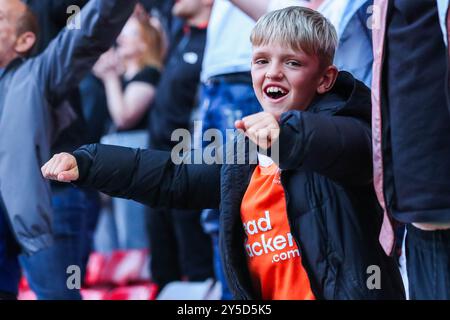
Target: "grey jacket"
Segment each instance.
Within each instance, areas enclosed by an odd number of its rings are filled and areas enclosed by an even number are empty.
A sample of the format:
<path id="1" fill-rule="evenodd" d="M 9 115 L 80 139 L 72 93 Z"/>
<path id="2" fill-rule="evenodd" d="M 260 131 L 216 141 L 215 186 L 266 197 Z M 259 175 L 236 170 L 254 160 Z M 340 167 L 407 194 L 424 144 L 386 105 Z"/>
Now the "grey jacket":
<path id="1" fill-rule="evenodd" d="M 15 236 L 25 253 L 30 254 L 52 245 L 52 213 L 50 188 L 48 182 L 43 179 L 39 168 L 50 158 L 50 147 L 58 132 L 72 121 L 70 109 L 64 102 L 66 93 L 77 85 L 82 78 L 92 67 L 100 55 L 111 47 L 134 8 L 137 0 L 91 0 L 81 11 L 81 28 L 72 30 L 65 28 L 41 55 L 28 60 L 16 59 L 0 72 L 0 200 L 6 209 L 8 218 Z"/>

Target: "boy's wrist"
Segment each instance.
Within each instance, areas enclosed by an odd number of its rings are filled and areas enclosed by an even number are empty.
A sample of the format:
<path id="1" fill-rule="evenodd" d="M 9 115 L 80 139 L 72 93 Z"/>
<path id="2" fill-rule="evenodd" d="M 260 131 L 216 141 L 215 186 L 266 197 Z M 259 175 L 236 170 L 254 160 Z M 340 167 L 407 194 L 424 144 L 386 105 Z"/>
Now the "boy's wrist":
<path id="1" fill-rule="evenodd" d="M 72 182 L 73 183 L 77 185 L 82 184 L 88 175 L 89 170 L 91 166 L 93 160 L 91 155 L 86 149 L 87 146 L 83 146 L 72 153 L 73 156 L 75 157 L 78 169 L 79 176 L 77 180 Z"/>

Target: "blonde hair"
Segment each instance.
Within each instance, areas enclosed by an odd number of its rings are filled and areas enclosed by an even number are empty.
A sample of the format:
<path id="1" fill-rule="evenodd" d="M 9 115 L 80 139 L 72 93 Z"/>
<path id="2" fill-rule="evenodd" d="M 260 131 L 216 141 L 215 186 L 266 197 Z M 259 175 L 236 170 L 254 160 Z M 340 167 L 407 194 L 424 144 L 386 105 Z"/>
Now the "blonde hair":
<path id="1" fill-rule="evenodd" d="M 154 26 L 150 22 L 150 17 L 141 7 L 137 6 L 134 13 L 132 17 L 138 22 L 140 32 L 140 36 L 145 46 L 145 52 L 140 58 L 138 62 L 141 67 L 143 67 L 147 65 L 151 65 L 161 69 L 163 64 L 164 47 L 163 42 L 163 38 L 161 32 Z"/>
<path id="2" fill-rule="evenodd" d="M 270 12 L 261 17 L 256 24 L 251 34 L 251 42 L 253 46 L 259 46 L 275 44 L 285 45 L 295 50 L 300 49 L 310 55 L 317 55 L 320 61 L 323 66 L 330 66 L 333 62 L 337 44 L 337 34 L 333 25 L 321 13 L 305 7 L 294 6 Z"/>

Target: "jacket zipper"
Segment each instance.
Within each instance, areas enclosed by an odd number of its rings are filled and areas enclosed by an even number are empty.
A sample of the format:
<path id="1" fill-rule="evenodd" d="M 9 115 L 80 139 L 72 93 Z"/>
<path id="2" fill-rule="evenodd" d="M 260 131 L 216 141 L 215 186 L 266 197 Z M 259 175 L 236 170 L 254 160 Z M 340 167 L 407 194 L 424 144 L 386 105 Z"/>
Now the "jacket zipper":
<path id="1" fill-rule="evenodd" d="M 251 295 L 241 286 L 235 272 L 232 272 L 233 277 L 236 288 L 243 300 L 249 300 L 251 299 Z M 246 182 L 247 186 L 247 188 L 249 184 L 253 173 L 256 167 L 257 166 L 252 166 L 248 177 Z M 234 168 L 232 168 L 235 170 L 238 170 Z M 240 216 L 239 219 L 241 219 Z M 240 210 L 239 213 L 240 215 Z"/>
<path id="2" fill-rule="evenodd" d="M 289 205 L 290 197 L 285 187 L 285 183 L 284 182 L 286 178 L 285 177 L 287 173 L 285 171 L 281 171 L 280 178 L 281 184 L 285 194 L 286 204 L 286 213 L 291 233 L 299 251 L 299 254 L 301 258 L 303 256 L 302 252 L 303 252 L 300 241 L 299 241 L 295 235 L 292 222 L 291 217 L 289 214 Z M 308 268 L 305 268 L 302 262 L 302 266 L 305 270 L 308 276 L 308 278 L 311 284 L 310 278 L 311 279 L 312 279 L 311 275 L 309 273 Z M 315 291 L 311 285 L 311 290 L 313 293 L 316 299 L 321 295 L 317 295 Z"/>
<path id="3" fill-rule="evenodd" d="M 283 190 L 285 195 L 286 205 L 286 214 L 291 233 L 292 233 L 294 229 L 292 228 L 293 224 L 291 218 L 289 214 L 289 209 L 288 211 L 289 206 L 289 202 L 290 198 L 289 194 L 286 189 L 285 186 L 284 182 L 285 178 L 285 171 L 281 171 L 280 179 Z M 299 241 L 298 242 L 297 237 L 293 236 L 294 240 L 295 241 L 299 251 L 300 255 L 301 257 L 302 255 L 302 253 Z"/>

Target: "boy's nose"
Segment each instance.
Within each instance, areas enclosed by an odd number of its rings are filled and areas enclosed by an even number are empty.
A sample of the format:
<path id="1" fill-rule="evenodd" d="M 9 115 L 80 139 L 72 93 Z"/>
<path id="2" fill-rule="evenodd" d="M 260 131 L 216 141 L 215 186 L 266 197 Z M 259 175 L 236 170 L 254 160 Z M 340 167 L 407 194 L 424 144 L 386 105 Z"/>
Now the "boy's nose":
<path id="1" fill-rule="evenodd" d="M 281 79 L 283 76 L 283 75 L 279 68 L 273 65 L 268 69 L 266 74 L 266 78 L 270 80 L 270 79 L 277 80 Z"/>
<path id="2" fill-rule="evenodd" d="M 275 79 L 279 80 L 279 78 L 280 80 L 283 76 L 281 72 L 267 72 L 266 74 L 266 78 L 270 80 Z"/>

